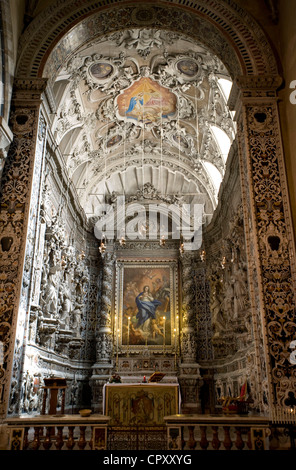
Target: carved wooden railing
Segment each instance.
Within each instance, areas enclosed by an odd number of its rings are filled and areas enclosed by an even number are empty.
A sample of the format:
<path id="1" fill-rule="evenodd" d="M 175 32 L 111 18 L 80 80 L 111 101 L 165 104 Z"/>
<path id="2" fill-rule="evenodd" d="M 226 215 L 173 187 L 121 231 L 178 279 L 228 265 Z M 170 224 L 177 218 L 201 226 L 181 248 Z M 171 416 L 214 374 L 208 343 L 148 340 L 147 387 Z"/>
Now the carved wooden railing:
<path id="1" fill-rule="evenodd" d="M 20 417 L 7 419 L 6 423 L 9 433 L 9 450 L 89 450 L 93 449 L 100 450 L 105 450 L 107 445 L 107 429 L 110 418 L 102 415 L 92 415 L 89 417 L 80 417 L 80 415 L 67 415 L 61 416 L 42 415 L 34 417 Z"/>
<path id="2" fill-rule="evenodd" d="M 203 415 L 176 415 L 164 417 L 167 427 L 167 441 L 169 450 L 228 450 L 245 450 L 268 449 L 268 436 L 270 433 L 270 422 L 268 417 L 250 416 Z"/>
<path id="3" fill-rule="evenodd" d="M 296 423 L 296 414 L 292 417 L 276 413 L 276 420 L 274 416 L 266 417 L 259 416 L 219 415 L 172 415 L 164 418 L 167 431 L 167 440 L 165 444 L 165 435 L 163 436 L 162 443 L 158 443 L 157 451 L 162 444 L 164 450 L 237 450 L 278 449 L 278 444 L 273 442 L 272 447 L 270 437 L 276 430 L 275 435 L 282 431 L 281 436 L 286 436 L 289 449 L 295 449 Z M 112 435 L 116 430 L 108 427 L 110 417 L 96 414 L 86 418 L 78 415 L 23 417 L 6 419 L 6 423 L 10 437 L 8 448 L 12 450 L 88 450 L 92 449 L 99 450 L 111 450 L 116 449 L 116 441 L 121 437 Z M 109 440 L 107 437 L 109 429 L 110 433 Z M 118 429 L 122 433 L 124 429 Z M 128 432 L 134 432 L 130 428 Z M 145 432 L 149 431 L 145 427 Z"/>

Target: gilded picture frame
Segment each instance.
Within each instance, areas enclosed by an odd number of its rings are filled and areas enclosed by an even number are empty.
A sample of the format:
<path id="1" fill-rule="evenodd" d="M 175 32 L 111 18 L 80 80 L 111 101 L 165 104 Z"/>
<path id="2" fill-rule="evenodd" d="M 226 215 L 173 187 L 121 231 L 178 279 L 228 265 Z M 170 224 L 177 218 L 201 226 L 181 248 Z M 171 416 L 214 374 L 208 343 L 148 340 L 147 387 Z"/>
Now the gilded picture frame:
<path id="1" fill-rule="evenodd" d="M 141 262 L 117 261 L 115 312 L 113 326 L 115 348 L 119 351 L 126 352 L 145 348 L 167 352 L 175 351 L 178 347 L 179 329 L 177 263 L 168 261 L 160 262 Z"/>

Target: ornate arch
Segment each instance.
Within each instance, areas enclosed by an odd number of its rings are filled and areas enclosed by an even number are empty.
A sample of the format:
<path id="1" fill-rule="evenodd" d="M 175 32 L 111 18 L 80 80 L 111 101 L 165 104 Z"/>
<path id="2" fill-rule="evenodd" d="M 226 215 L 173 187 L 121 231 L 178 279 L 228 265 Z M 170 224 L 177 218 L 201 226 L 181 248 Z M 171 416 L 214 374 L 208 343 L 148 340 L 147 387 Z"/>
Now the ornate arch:
<path id="1" fill-rule="evenodd" d="M 29 26 L 22 37 L 20 43 L 16 76 L 21 77 L 28 76 L 28 70 L 32 77 L 45 77 L 49 74 L 53 75 L 66 58 L 70 56 L 77 46 L 81 44 L 81 37 L 87 42 L 94 37 L 122 29 L 143 26 L 156 27 L 175 31 L 203 41 L 206 46 L 222 59 L 232 76 L 241 75 L 256 75 L 277 74 L 278 70 L 275 56 L 265 34 L 253 18 L 232 0 L 219 1 L 215 0 L 210 1 L 202 0 L 185 3 L 181 0 L 163 0 L 159 2 L 149 2 L 143 6 L 142 2 L 115 1 L 111 7 L 106 0 L 98 1 L 89 0 L 81 5 L 76 0 L 66 0 L 65 2 L 57 1 L 41 13 Z"/>

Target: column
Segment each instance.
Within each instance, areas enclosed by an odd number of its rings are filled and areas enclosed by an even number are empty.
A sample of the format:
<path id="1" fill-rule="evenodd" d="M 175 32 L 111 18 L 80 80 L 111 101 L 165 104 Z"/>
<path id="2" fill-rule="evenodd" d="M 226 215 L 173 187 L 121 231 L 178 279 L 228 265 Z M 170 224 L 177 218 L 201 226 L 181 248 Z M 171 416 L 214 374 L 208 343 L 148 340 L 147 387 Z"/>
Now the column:
<path id="1" fill-rule="evenodd" d="M 181 323 L 180 327 L 181 345 L 181 361 L 179 365 L 179 381 L 182 392 L 183 402 L 183 407 L 190 412 L 200 412 L 200 403 L 199 392 L 202 382 L 199 365 L 197 362 L 197 315 L 195 289 L 194 279 L 193 278 L 195 258 L 196 254 L 184 252 L 180 260 L 180 270 L 181 268 L 180 279 L 182 280 L 181 305 Z"/>
<path id="2" fill-rule="evenodd" d="M 240 106 L 237 110 L 238 133 L 240 157 L 242 192 L 245 222 L 247 251 L 252 300 L 252 309 L 254 332 L 256 341 L 257 359 L 262 395 L 262 409 L 267 398 L 269 407 L 275 404 L 283 405 L 289 391 L 296 391 L 296 379 L 295 368 L 289 360 L 291 352 L 289 345 L 296 337 L 295 306 L 295 251 L 282 144 L 276 91 L 282 81 L 278 76 L 259 77 L 241 77 L 237 79 L 237 87 L 232 96 Z"/>
<path id="3" fill-rule="evenodd" d="M 102 390 L 103 386 L 109 379 L 113 366 L 112 357 L 113 359 L 113 348 L 112 321 L 111 317 L 112 307 L 113 283 L 114 263 L 114 257 L 113 253 L 106 252 L 102 261 L 102 275 L 101 296 L 101 300 L 98 311 L 98 321 L 96 345 L 96 363 L 93 367 L 93 373 L 91 379 L 91 383 L 93 399 L 93 407 L 100 409 L 102 402 Z"/>
<path id="4" fill-rule="evenodd" d="M 194 283 L 192 278 L 194 269 L 193 268 L 193 261 L 194 263 L 193 255 L 184 253 L 181 259 L 181 277 L 182 281 L 181 312 L 181 345 L 182 363 L 191 363 L 196 361 L 196 350 L 197 346 L 196 341 L 196 330 L 195 299 Z"/>
<path id="5" fill-rule="evenodd" d="M 8 153 L 7 160 L 3 171 L 0 204 L 0 272 L 1 285 L 0 294 L 0 339 L 4 344 L 4 362 L 0 375 L 0 415 L 4 417 L 7 411 L 13 362 L 22 357 L 22 344 L 16 341 L 16 331 L 25 327 L 25 318 L 19 320 L 19 307 L 22 284 L 30 206 L 35 159 L 35 154 L 39 122 L 39 114 L 41 102 L 41 96 L 46 86 L 46 79 L 24 79 L 15 81 L 11 112 L 11 121 L 10 125 L 14 137 Z"/>
<path id="6" fill-rule="evenodd" d="M 114 257 L 112 253 L 106 253 L 106 254 L 103 260 L 103 271 L 102 286 L 101 305 L 99 310 L 97 348 L 97 361 L 102 364 L 110 364 L 112 359 L 113 347 L 113 342 L 111 322 L 112 297 L 113 291 L 113 281 L 114 261 Z"/>

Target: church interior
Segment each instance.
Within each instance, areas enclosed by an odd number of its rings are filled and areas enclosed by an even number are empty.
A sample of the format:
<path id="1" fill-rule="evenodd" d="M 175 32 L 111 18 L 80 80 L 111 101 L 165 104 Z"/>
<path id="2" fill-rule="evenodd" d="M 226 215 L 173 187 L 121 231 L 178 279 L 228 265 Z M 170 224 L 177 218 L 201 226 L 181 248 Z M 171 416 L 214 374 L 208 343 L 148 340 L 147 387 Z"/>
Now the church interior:
<path id="1" fill-rule="evenodd" d="M 2 0 L 0 6 L 0 150 L 1 172 L 0 201 L 0 449 L 86 448 L 85 427 L 90 426 L 92 448 L 113 449 L 145 448 L 180 449 L 214 448 L 233 448 L 231 433 L 236 432 L 236 448 L 293 449 L 296 425 L 296 331 L 295 308 L 296 265 L 295 256 L 296 196 L 295 126 L 296 122 L 296 58 L 295 0 L 163 0 L 159 1 L 91 0 Z M 51 434 L 52 425 L 57 427 L 57 437 Z"/>

